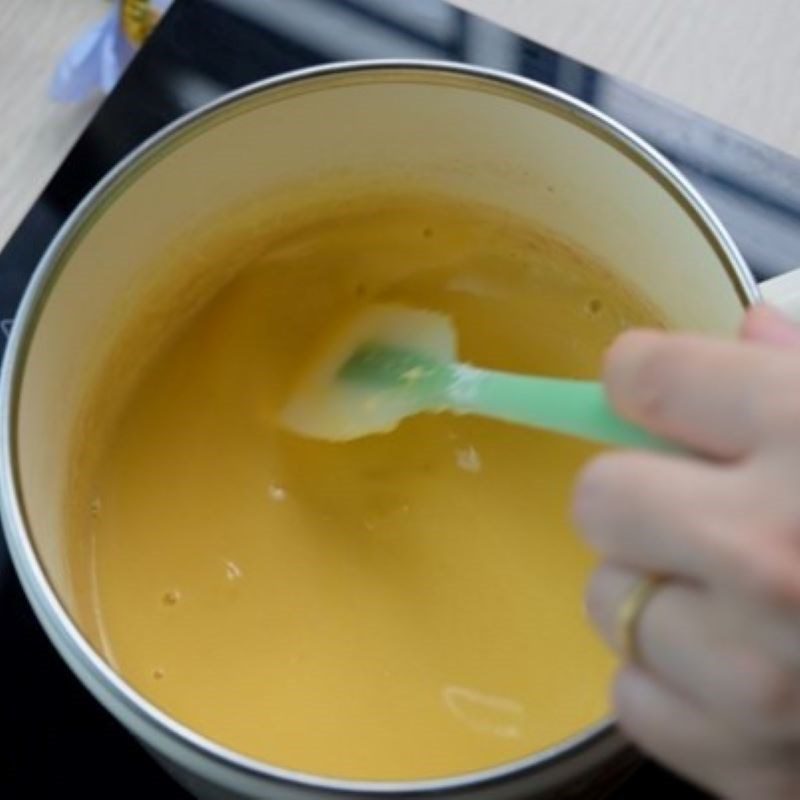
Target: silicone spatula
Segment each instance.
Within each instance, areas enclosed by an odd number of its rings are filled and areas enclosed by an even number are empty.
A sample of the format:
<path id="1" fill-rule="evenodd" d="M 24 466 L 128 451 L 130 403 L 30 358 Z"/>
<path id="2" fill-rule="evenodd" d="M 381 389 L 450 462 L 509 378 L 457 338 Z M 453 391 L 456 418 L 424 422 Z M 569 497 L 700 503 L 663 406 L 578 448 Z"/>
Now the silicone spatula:
<path id="1" fill-rule="evenodd" d="M 393 430 L 403 419 L 422 413 L 473 414 L 606 444 L 653 449 L 670 449 L 669 445 L 620 417 L 610 407 L 602 384 L 597 382 L 498 372 L 457 361 L 457 336 L 451 320 L 443 313 L 388 304 L 371 306 L 358 313 L 319 345 L 301 376 L 280 416 L 284 427 L 302 435 L 334 441 L 344 441 Z"/>

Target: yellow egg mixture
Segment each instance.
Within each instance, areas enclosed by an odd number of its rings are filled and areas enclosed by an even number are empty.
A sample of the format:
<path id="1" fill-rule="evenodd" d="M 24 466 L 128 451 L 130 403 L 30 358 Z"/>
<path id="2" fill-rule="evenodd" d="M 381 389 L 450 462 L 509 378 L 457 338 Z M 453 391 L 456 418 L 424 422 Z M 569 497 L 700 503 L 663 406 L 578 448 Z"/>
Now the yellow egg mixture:
<path id="1" fill-rule="evenodd" d="M 232 749 L 282 767 L 353 779 L 419 779 L 472 771 L 515 759 L 559 743 L 605 716 L 612 660 L 587 624 L 581 596 L 593 559 L 570 528 L 569 505 L 572 478 L 594 449 L 574 440 L 476 418 L 428 415 L 408 420 L 392 433 L 339 444 L 304 439 L 280 429 L 275 421 L 308 348 L 336 320 L 372 302 L 394 302 L 450 314 L 459 336 L 461 359 L 488 368 L 595 379 L 604 348 L 625 326 L 658 323 L 655 313 L 587 256 L 516 219 L 444 201 L 367 200 L 264 242 L 259 256 L 191 317 L 148 367 L 108 437 L 72 525 L 72 570 L 85 623 L 110 662 L 145 696 L 189 727 Z"/>

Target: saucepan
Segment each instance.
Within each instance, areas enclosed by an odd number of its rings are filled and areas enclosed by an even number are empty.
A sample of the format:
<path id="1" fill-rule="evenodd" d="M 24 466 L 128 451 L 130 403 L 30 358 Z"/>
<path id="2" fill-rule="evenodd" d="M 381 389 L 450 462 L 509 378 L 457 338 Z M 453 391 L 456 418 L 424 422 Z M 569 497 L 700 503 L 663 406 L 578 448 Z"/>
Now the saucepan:
<path id="1" fill-rule="evenodd" d="M 198 798 L 418 797 L 441 796 L 470 798 L 597 797 L 630 762 L 631 754 L 610 719 L 552 749 L 502 767 L 439 780 L 390 783 L 343 781 L 289 771 L 235 754 L 179 724 L 141 696 L 96 652 L 76 624 L 64 546 L 65 512 L 71 439 L 95 365 L 103 363 L 128 314 L 152 287 L 158 256 L 198 221 L 222 213 L 246 198 L 291 184 L 397 176 L 434 191 L 485 204 L 532 219 L 592 253 L 653 302 L 676 328 L 733 336 L 746 307 L 766 297 L 794 314 L 800 310 L 800 275 L 787 275 L 759 288 L 722 223 L 679 171 L 639 137 L 598 111 L 558 91 L 508 74 L 450 63 L 395 61 L 344 63 L 282 75 L 236 91 L 170 125 L 133 152 L 95 188 L 65 224 L 39 264 L 16 318 L 3 366 L 0 399 L 0 491 L 3 523 L 11 555 L 28 599 L 55 647 L 86 687 Z"/>

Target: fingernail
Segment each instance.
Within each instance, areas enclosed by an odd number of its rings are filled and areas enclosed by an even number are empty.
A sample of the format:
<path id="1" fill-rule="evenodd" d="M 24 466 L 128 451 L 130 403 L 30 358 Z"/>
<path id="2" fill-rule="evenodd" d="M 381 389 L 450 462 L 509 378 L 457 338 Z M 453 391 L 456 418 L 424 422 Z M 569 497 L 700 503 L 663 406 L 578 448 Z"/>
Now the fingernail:
<path id="1" fill-rule="evenodd" d="M 599 472 L 598 460 L 594 459 L 582 470 L 577 479 L 573 496 L 572 507 L 572 518 L 582 538 L 591 542 L 591 523 L 594 517 L 600 487 Z"/>
<path id="2" fill-rule="evenodd" d="M 649 409 L 657 403 L 661 390 L 658 371 L 653 369 L 654 345 L 661 341 L 661 334 L 649 331 L 629 331 L 618 338 L 607 353 L 604 368 L 604 382 L 611 403 L 618 413 L 639 420 L 648 414 Z"/>
<path id="3" fill-rule="evenodd" d="M 741 332 L 742 338 L 748 341 L 771 345 L 778 347 L 800 347 L 800 328 L 781 312 L 775 308 L 763 304 L 751 308 L 746 315 Z"/>

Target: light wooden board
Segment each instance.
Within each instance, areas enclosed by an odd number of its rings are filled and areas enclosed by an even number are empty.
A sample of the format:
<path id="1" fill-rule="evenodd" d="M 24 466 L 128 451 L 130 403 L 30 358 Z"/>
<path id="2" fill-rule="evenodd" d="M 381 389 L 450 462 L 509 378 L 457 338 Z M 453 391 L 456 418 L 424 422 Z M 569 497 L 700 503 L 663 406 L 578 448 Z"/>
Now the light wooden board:
<path id="1" fill-rule="evenodd" d="M 59 106 L 49 99 L 48 90 L 55 63 L 84 26 L 107 11 L 109 6 L 101 0 L 0 0 L 0 247 L 4 244 L 76 139 L 90 117 L 94 107 Z"/>
<path id="2" fill-rule="evenodd" d="M 796 0 L 453 0 L 454 4 L 501 22 L 526 36 L 653 91 L 800 157 L 800 92 L 795 88 L 800 74 L 800 2 Z"/>

